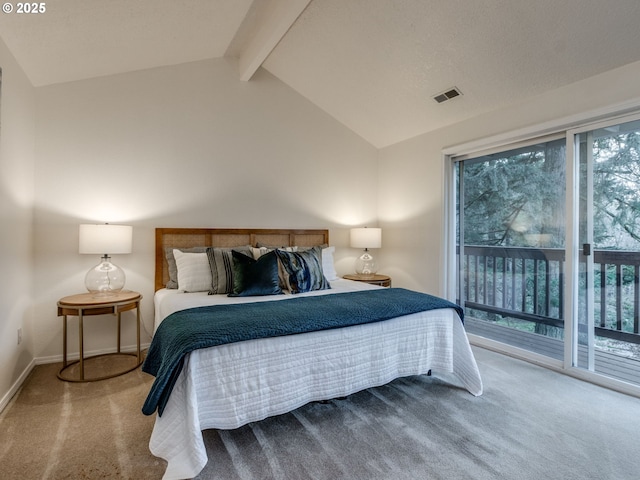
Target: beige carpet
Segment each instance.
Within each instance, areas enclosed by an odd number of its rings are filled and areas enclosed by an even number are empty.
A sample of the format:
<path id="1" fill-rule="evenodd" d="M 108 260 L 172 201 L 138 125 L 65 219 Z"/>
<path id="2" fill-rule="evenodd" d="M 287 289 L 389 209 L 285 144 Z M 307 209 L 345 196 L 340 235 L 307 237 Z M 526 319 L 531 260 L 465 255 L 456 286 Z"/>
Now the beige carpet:
<path id="1" fill-rule="evenodd" d="M 164 471 L 165 462 L 153 456 L 148 450 L 148 442 L 153 426 L 154 417 L 143 416 L 140 409 L 153 378 L 141 372 L 139 368 L 127 374 L 111 379 L 87 383 L 71 383 L 58 380 L 56 374 L 62 364 L 49 364 L 35 367 L 20 391 L 0 415 L 0 478 L 4 480 L 111 479 L 160 479 Z M 116 367 L 123 361 L 130 362 L 133 357 L 103 357 L 87 363 L 87 377 L 108 372 L 100 363 L 109 363 L 109 368 Z"/>
<path id="2" fill-rule="evenodd" d="M 230 431 L 209 430 L 204 435 L 210 461 L 197 480 L 305 480 L 406 480 L 422 479 L 535 480 L 637 480 L 640 476 L 640 400 L 604 389 L 536 366 L 481 349 L 474 349 L 485 385 L 485 393 L 480 398 L 427 376 L 409 377 L 341 399 L 310 404 L 290 413 Z M 99 382 L 76 384 L 59 381 L 55 376 L 59 365 L 36 366 L 17 396 L 0 415 L 0 480 L 70 479 L 161 479 L 165 462 L 152 456 L 147 447 L 154 419 L 143 415 L 140 409 L 153 379 L 138 369 L 123 376 Z"/>

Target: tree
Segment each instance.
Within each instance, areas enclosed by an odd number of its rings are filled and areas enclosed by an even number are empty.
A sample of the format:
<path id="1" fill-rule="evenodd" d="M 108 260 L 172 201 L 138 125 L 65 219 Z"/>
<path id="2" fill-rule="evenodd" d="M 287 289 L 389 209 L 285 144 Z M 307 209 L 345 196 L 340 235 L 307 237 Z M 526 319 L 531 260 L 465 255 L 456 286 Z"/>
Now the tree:
<path id="1" fill-rule="evenodd" d="M 465 244 L 474 245 L 533 246 L 560 247 L 564 245 L 565 203 L 565 190 L 564 141 L 557 141 L 502 153 L 498 155 L 481 157 L 468 162 L 463 166 L 464 184 L 463 201 L 464 213 Z"/>
<path id="2" fill-rule="evenodd" d="M 594 216 L 594 244 L 596 248 L 635 250 L 639 248 L 640 235 L 640 132 L 636 131 L 620 134 L 602 136 L 593 140 Z"/>

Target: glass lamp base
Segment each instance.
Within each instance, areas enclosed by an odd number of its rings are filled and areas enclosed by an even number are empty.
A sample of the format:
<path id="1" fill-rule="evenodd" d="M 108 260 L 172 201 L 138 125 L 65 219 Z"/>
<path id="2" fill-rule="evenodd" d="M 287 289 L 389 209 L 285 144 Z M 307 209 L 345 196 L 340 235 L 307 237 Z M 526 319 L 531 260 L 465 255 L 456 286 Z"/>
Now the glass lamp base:
<path id="1" fill-rule="evenodd" d="M 377 273 L 377 265 L 375 259 L 366 249 L 364 252 L 356 261 L 355 269 L 357 274 L 366 275 L 371 275 Z"/>
<path id="2" fill-rule="evenodd" d="M 110 257 L 104 255 L 100 264 L 97 265 L 88 271 L 85 277 L 85 285 L 88 291 L 92 293 L 103 294 L 107 294 L 120 292 L 123 288 L 125 283 L 125 275 L 123 270 L 119 267 L 110 262 Z"/>

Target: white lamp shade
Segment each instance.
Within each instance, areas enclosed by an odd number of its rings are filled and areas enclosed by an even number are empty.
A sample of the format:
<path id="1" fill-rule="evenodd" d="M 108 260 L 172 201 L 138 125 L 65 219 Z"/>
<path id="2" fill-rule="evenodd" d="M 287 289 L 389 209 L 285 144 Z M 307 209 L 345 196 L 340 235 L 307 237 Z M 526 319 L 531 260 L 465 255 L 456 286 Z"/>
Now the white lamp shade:
<path id="1" fill-rule="evenodd" d="M 85 224 L 81 224 L 79 230 L 79 254 L 99 254 L 103 255 L 112 254 L 128 254 L 132 252 L 132 226 L 103 224 L 104 225 Z"/>
<path id="2" fill-rule="evenodd" d="M 350 230 L 350 246 L 354 248 L 381 248 L 382 243 L 381 238 L 381 228 L 369 228 L 366 227 L 362 228 L 354 228 Z"/>

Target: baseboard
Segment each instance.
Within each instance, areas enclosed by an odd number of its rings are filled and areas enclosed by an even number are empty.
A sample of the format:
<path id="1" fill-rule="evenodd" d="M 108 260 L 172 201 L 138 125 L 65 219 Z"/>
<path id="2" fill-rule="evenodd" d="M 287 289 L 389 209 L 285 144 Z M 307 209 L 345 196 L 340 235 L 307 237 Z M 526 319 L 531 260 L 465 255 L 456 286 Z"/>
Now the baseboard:
<path id="1" fill-rule="evenodd" d="M 54 363 L 58 363 L 63 361 L 63 354 L 44 357 L 37 357 L 33 359 L 19 376 L 9 390 L 0 401 L 0 413 L 2 413 L 11 400 L 20 389 L 24 382 L 35 366 Z M 104 349 L 85 352 L 85 357 L 117 352 L 115 348 Z M 127 353 L 136 352 L 137 348 L 135 345 L 122 347 L 120 351 Z M 67 355 L 67 361 L 79 360 L 79 353 Z M 150 344 L 141 344 L 141 350 L 147 349 Z"/>
<path id="2" fill-rule="evenodd" d="M 6 407 L 10 402 L 14 396 L 19 390 L 25 381 L 28 376 L 36 365 L 35 359 L 32 359 L 31 361 L 19 376 L 9 390 L 0 401 L 0 413 L 2 413 Z"/>
<path id="3" fill-rule="evenodd" d="M 467 335 L 471 344 L 480 347 L 535 364 L 539 366 L 556 370 L 561 370 L 563 367 L 563 362 L 546 356 L 542 355 L 491 339 L 473 334 L 468 333 Z"/>

